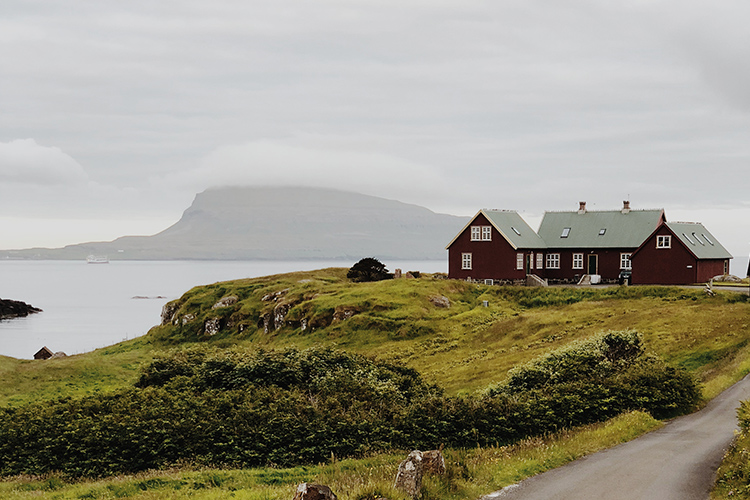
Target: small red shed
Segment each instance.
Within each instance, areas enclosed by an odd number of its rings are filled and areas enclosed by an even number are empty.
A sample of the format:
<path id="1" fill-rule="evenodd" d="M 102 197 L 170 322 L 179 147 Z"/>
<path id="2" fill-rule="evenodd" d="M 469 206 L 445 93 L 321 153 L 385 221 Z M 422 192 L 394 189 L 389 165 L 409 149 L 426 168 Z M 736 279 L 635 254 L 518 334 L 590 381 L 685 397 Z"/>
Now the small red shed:
<path id="1" fill-rule="evenodd" d="M 50 350 L 45 346 L 38 351 L 38 352 L 34 354 L 34 359 L 37 360 L 45 360 L 50 358 L 53 356 L 53 352 Z"/>

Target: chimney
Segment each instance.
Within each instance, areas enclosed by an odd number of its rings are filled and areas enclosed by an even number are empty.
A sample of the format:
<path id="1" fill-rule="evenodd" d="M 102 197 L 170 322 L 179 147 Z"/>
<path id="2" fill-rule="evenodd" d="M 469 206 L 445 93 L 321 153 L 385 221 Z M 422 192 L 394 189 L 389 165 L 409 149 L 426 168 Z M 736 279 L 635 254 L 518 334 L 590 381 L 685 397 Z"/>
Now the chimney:
<path id="1" fill-rule="evenodd" d="M 630 202 L 626 200 L 627 201 L 623 201 L 623 204 L 622 213 L 625 214 L 629 213 L 631 209 L 630 208 Z"/>
<path id="2" fill-rule="evenodd" d="M 585 201 L 581 201 L 580 203 L 579 201 L 579 207 L 578 214 L 585 214 L 586 212 L 586 203 Z"/>

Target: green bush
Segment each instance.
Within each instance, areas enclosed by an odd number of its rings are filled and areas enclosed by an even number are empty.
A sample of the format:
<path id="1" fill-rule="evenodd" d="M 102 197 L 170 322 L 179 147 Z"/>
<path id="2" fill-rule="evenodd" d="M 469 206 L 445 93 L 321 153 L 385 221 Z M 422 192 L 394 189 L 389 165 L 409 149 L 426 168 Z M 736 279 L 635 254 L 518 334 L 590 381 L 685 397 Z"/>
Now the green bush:
<path id="1" fill-rule="evenodd" d="M 370 257 L 362 259 L 353 265 L 349 270 L 346 277 L 355 282 L 364 282 L 379 281 L 392 278 L 393 275 L 389 273 L 385 265 L 377 259 Z"/>
<path id="2" fill-rule="evenodd" d="M 646 409 L 661 418 L 689 410 L 698 398 L 698 390 L 692 378 L 644 352 L 641 338 L 636 332 L 609 332 L 555 351 L 513 371 L 507 381 L 478 396 L 446 397 L 439 388 L 425 382 L 415 370 L 332 349 L 241 350 L 200 347 L 164 353 L 144 368 L 136 387 L 113 394 L 61 400 L 0 410 L 0 475 L 61 473 L 71 476 L 100 476 L 141 471 L 185 463 L 197 465 L 244 467 L 273 465 L 286 466 L 327 461 L 333 453 L 337 458 L 352 457 L 390 449 L 434 448 L 442 444 L 454 447 L 511 443 L 522 438 L 606 419 L 630 409 Z"/>

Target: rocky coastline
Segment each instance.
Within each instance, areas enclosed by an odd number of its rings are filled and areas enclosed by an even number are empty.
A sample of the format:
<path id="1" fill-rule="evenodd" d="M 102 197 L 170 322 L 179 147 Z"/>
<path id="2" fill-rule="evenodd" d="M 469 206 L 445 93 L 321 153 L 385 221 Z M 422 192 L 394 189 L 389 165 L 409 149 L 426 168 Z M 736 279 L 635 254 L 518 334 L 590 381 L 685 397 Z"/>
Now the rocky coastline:
<path id="1" fill-rule="evenodd" d="M 0 320 L 8 319 L 27 316 L 34 313 L 42 312 L 42 310 L 24 302 L 20 301 L 5 299 L 0 299 Z"/>

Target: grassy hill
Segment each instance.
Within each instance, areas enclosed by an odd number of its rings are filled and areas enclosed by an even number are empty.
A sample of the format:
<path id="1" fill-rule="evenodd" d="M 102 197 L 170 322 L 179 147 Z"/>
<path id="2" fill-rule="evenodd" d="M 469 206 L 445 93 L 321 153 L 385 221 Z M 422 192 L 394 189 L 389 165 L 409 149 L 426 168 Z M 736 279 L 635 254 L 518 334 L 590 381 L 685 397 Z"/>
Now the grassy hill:
<path id="1" fill-rule="evenodd" d="M 192 289 L 171 304 L 170 322 L 155 327 L 145 336 L 81 355 L 41 362 L 0 357 L 0 406 L 17 405 L 25 402 L 106 391 L 134 383 L 140 364 L 163 350 L 191 344 L 204 344 L 222 347 L 239 344 L 270 348 L 327 345 L 392 361 L 417 369 L 429 382 L 440 384 L 450 394 L 474 392 L 505 378 L 509 369 L 550 350 L 601 331 L 633 329 L 642 334 L 649 349 L 664 357 L 666 361 L 692 371 L 703 383 L 709 397 L 735 380 L 749 365 L 745 364 L 750 342 L 750 304 L 741 293 L 722 292 L 709 298 L 699 290 L 664 287 L 565 288 L 541 289 L 487 286 L 431 276 L 355 284 L 345 278 L 346 269 L 325 269 L 212 284 Z M 262 321 L 275 313 L 286 312 L 282 319 L 265 330 Z M 237 297 L 237 302 L 225 307 L 212 308 L 224 297 Z M 216 334 L 206 333 L 206 323 L 219 326 Z"/>
<path id="2" fill-rule="evenodd" d="M 675 366 L 686 368 L 703 383 L 704 396 L 711 397 L 749 371 L 750 303 L 739 293 L 722 293 L 709 298 L 700 291 L 661 287 L 569 288 L 535 289 L 478 285 L 434 276 L 356 284 L 348 282 L 345 269 L 327 269 L 220 283 L 192 289 L 169 305 L 164 324 L 153 328 L 148 335 L 87 354 L 40 362 L 0 358 L 0 407 L 19 407 L 30 402 L 108 393 L 134 385 L 141 366 L 173 349 L 194 345 L 222 348 L 231 346 L 275 348 L 327 346 L 403 364 L 419 371 L 427 383 L 436 383 L 452 395 L 473 394 L 507 378 L 509 369 L 551 351 L 606 330 L 635 330 L 641 333 L 647 348 Z M 400 460 L 395 454 L 370 459 L 265 473 L 273 475 L 272 485 L 245 478 L 246 473 L 216 472 L 216 480 L 198 479 L 186 472 L 174 481 L 189 484 L 216 481 L 216 488 L 250 488 L 257 493 L 267 486 L 276 493 L 242 498 L 286 498 L 283 492 L 292 482 L 317 478 L 345 485 L 378 464 L 386 478 Z M 497 457 L 538 453 L 528 442 L 511 451 L 506 447 L 482 451 L 449 450 L 449 459 L 467 470 L 438 488 L 434 498 L 446 498 L 446 488 L 460 491 L 452 498 L 490 488 L 560 463 L 548 457 L 518 459 L 527 465 L 499 474 Z M 609 435 L 579 452 L 565 451 L 566 459 L 624 439 L 624 428 L 645 430 L 659 424 L 646 415 L 635 415 L 568 434 L 556 435 L 536 443 L 553 450 L 552 442 L 572 443 L 599 434 Z M 29 491 L 72 489 L 62 484 L 54 487 L 35 479 L 28 484 Z M 108 491 L 120 480 L 135 490 L 134 481 L 113 479 L 106 485 L 89 485 L 86 491 Z M 0 484 L 4 497 L 20 489 L 18 481 Z M 350 490 L 367 491 L 366 483 Z"/>

